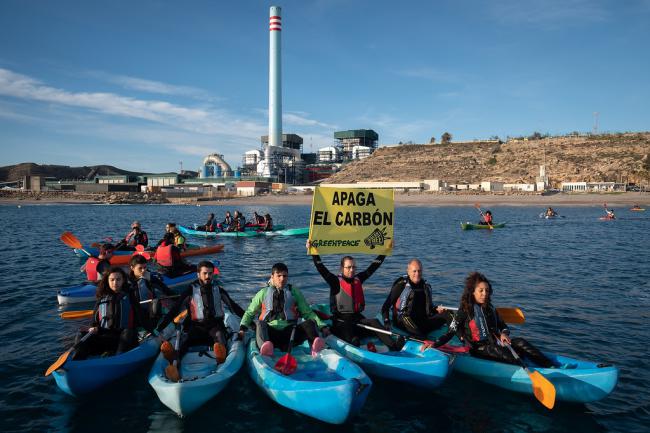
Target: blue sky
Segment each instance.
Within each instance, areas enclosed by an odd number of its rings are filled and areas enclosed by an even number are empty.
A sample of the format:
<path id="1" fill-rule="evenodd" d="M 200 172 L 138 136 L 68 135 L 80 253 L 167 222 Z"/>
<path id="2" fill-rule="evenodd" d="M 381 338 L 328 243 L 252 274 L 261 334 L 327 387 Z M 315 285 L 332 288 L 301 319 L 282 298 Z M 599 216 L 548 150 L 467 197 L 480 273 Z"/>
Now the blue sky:
<path id="1" fill-rule="evenodd" d="M 259 137 L 268 131 L 268 9 L 271 4 L 283 7 L 282 39 L 284 132 L 302 135 L 306 153 L 331 144 L 335 130 L 366 128 L 378 131 L 381 145 L 410 141 L 424 143 L 448 130 L 457 141 L 538 132 L 556 134 L 591 130 L 598 111 L 600 131 L 637 131 L 650 129 L 650 0 L 591 0 L 353 1 L 241 1 L 237 2 L 101 1 L 1 0 L 0 9 L 0 165 L 28 162 L 79 166 L 105 163 L 136 171 L 166 172 L 197 168 L 207 153 L 220 152 L 233 167 L 240 165 L 243 152 L 259 147 Z"/>

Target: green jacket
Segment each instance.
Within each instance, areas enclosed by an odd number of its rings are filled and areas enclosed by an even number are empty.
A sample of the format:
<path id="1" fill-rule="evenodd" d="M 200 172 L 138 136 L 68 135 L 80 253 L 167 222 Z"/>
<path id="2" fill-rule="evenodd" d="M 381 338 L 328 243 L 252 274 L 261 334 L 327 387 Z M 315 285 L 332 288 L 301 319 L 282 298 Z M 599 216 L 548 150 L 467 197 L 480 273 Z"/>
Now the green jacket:
<path id="1" fill-rule="evenodd" d="M 254 318 L 258 317 L 262 307 L 266 291 L 268 288 L 275 290 L 274 286 L 270 284 L 259 290 L 252 300 L 242 317 L 240 327 L 249 328 Z M 299 289 L 290 285 L 288 286 L 295 301 L 299 315 L 306 320 L 310 319 L 314 321 L 319 329 L 323 327 L 327 326 L 312 310 Z M 289 321 L 281 319 L 275 319 L 267 322 L 268 325 L 278 330 L 281 330 L 292 324 Z"/>

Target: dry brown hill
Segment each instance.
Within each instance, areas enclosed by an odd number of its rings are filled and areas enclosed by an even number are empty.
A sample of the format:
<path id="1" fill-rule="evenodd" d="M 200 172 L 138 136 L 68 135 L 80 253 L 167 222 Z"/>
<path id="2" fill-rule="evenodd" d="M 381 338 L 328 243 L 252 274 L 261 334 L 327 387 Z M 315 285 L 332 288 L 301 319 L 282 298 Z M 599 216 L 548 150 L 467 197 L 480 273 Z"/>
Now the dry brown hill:
<path id="1" fill-rule="evenodd" d="M 438 179 L 453 183 L 473 183 L 490 180 L 511 183 L 521 182 L 528 183 L 534 182 L 539 174 L 539 166 L 545 163 L 547 174 L 554 186 L 564 181 L 626 181 L 631 183 L 646 184 L 650 182 L 650 132 L 605 135 L 553 137 L 536 140 L 511 140 L 506 143 L 490 142 L 480 142 L 420 145 L 403 145 L 379 148 L 368 158 L 348 164 L 339 172 L 332 176 L 327 182 L 342 183 L 365 181 L 415 181 L 425 179 Z"/>

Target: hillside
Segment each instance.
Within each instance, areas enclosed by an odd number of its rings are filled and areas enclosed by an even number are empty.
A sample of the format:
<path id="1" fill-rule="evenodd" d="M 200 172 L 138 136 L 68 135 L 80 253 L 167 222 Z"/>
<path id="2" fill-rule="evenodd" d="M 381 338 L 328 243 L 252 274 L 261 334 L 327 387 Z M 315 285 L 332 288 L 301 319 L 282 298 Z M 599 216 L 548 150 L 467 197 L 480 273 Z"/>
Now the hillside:
<path id="1" fill-rule="evenodd" d="M 536 140 L 511 140 L 506 143 L 482 142 L 418 145 L 403 145 L 379 148 L 368 158 L 348 164 L 340 171 L 327 180 L 328 183 L 345 183 L 361 181 L 415 181 L 425 179 L 438 179 L 453 183 L 474 183 L 486 180 L 510 183 L 533 183 L 539 174 L 539 166 L 545 163 L 547 174 L 554 186 L 563 181 L 623 181 L 647 185 L 650 181 L 650 132 L 609 135 L 553 137 Z"/>
<path id="2" fill-rule="evenodd" d="M 122 170 L 112 166 L 106 165 L 77 167 L 73 167 L 58 165 L 40 165 L 33 163 L 23 163 L 15 165 L 0 167 L 0 182 L 20 180 L 24 176 L 29 175 L 51 177 L 62 180 L 80 180 L 91 179 L 96 175 L 132 175 L 137 174 L 128 171 Z"/>

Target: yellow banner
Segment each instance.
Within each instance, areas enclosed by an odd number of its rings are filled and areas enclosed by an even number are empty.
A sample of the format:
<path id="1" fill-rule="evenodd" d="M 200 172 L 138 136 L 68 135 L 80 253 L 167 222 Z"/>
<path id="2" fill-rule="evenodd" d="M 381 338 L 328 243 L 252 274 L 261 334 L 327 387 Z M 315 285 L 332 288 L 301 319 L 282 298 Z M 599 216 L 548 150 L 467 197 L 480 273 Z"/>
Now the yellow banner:
<path id="1" fill-rule="evenodd" d="M 341 189 L 330 187 L 317 187 L 313 197 L 309 237 L 312 245 L 307 254 L 339 254 L 344 253 L 384 255 L 391 255 L 393 246 L 394 200 L 394 189 Z"/>

